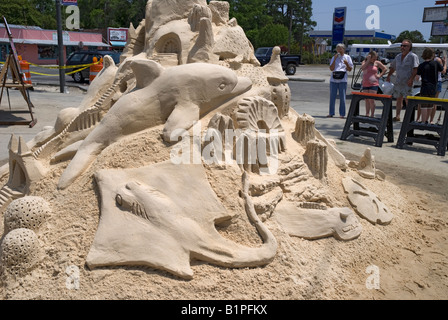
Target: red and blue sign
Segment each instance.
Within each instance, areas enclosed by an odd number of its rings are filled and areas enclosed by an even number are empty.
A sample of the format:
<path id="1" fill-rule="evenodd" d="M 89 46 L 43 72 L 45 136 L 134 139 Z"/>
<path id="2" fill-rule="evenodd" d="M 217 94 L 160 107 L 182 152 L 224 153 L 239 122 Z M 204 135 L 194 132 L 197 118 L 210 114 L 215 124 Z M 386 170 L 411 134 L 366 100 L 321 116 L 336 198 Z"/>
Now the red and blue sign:
<path id="1" fill-rule="evenodd" d="M 339 8 L 335 8 L 333 19 L 332 45 L 334 46 L 339 43 L 343 43 L 345 34 L 345 25 L 347 9 L 346 7 L 337 7 Z"/>
<path id="2" fill-rule="evenodd" d="M 345 22 L 345 10 L 336 8 L 335 12 L 334 13 L 334 23 L 336 24 L 340 24 Z"/>

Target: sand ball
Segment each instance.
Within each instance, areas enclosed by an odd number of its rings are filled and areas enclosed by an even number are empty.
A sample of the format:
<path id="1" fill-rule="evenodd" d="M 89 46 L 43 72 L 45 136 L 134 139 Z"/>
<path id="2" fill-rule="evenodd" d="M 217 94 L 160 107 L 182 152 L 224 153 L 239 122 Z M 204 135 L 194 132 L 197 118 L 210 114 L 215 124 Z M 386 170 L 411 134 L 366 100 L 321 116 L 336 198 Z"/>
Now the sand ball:
<path id="1" fill-rule="evenodd" d="M 0 246 L 0 259 L 2 267 L 12 273 L 18 275 L 22 275 L 34 268 L 37 264 L 41 256 L 41 245 L 35 232 L 29 229 L 23 228 L 19 228 L 11 231 L 5 236 Z"/>
<path id="2" fill-rule="evenodd" d="M 37 231 L 51 211 L 50 206 L 43 198 L 35 196 L 27 196 L 15 200 L 11 202 L 5 211 L 4 218 L 5 233 L 18 228 L 26 228 Z"/>

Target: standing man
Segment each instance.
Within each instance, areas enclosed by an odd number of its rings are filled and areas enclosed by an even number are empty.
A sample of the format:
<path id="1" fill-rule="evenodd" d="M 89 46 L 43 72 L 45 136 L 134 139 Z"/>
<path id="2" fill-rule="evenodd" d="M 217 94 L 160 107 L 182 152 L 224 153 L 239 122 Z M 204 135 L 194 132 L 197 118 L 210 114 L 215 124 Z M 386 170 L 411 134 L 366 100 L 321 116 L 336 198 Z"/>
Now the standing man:
<path id="1" fill-rule="evenodd" d="M 417 55 L 412 52 L 412 42 L 406 39 L 402 41 L 401 48 L 401 53 L 397 55 L 390 65 L 390 71 L 387 77 L 387 82 L 390 82 L 391 75 L 396 71 L 396 80 L 394 84 L 393 96 L 397 98 L 396 111 L 396 117 L 393 118 L 394 121 L 400 121 L 400 115 L 403 103 L 403 99 L 409 95 L 411 95 L 413 85 L 413 81 L 417 73 L 417 69 L 419 65 L 419 59 Z"/>

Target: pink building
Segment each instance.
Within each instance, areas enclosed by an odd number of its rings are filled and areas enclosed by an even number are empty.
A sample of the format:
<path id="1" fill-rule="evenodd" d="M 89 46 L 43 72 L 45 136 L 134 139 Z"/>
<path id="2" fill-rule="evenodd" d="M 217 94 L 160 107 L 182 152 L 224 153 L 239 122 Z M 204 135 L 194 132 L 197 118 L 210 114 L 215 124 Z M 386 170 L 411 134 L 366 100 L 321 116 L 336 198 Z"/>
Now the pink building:
<path id="1" fill-rule="evenodd" d="M 9 25 L 15 46 L 19 55 L 25 60 L 29 62 L 41 65 L 53 65 L 58 63 L 58 50 L 57 46 L 58 42 L 56 30 L 45 30 L 39 27 L 30 27 L 14 25 Z M 109 45 L 103 41 L 101 33 L 78 32 L 72 31 L 63 31 L 64 57 L 64 62 L 70 53 L 79 49 L 79 48 L 95 50 L 98 49 L 109 49 Z M 5 61 L 10 48 L 8 35 L 4 24 L 0 24 L 0 61 Z"/>

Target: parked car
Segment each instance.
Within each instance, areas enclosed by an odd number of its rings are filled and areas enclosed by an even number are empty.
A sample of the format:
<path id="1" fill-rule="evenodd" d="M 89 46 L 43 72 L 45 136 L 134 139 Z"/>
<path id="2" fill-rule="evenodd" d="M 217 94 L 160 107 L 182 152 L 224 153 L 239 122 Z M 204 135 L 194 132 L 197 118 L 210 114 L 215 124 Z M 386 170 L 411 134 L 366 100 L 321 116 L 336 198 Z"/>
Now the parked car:
<path id="1" fill-rule="evenodd" d="M 353 62 L 356 63 L 362 63 L 365 59 L 367 55 L 367 53 L 362 53 L 364 54 L 352 55 L 350 56 Z M 385 66 L 386 65 L 390 63 L 390 59 L 387 58 L 382 56 L 378 56 L 378 61 L 382 62 Z"/>
<path id="2" fill-rule="evenodd" d="M 389 64 L 390 62 L 390 61 L 387 57 L 379 56 L 378 55 L 378 60 L 385 65 Z"/>
<path id="3" fill-rule="evenodd" d="M 283 71 L 284 70 L 287 75 L 293 75 L 296 73 L 296 69 L 301 63 L 301 55 L 288 55 L 280 54 Z M 262 66 L 266 64 L 270 61 L 272 53 L 273 47 L 260 47 L 255 51 L 255 55 L 258 60 Z"/>
<path id="4" fill-rule="evenodd" d="M 110 55 L 117 65 L 120 61 L 120 53 L 112 51 L 104 51 L 84 50 L 82 51 L 76 51 L 70 54 L 66 62 L 66 66 L 77 65 L 81 65 L 93 63 L 93 59 L 95 56 L 98 60 L 106 55 Z M 78 83 L 83 83 L 87 78 L 89 80 L 90 68 L 86 68 L 71 75 L 74 81 Z M 66 74 L 80 68 L 66 68 Z"/>

